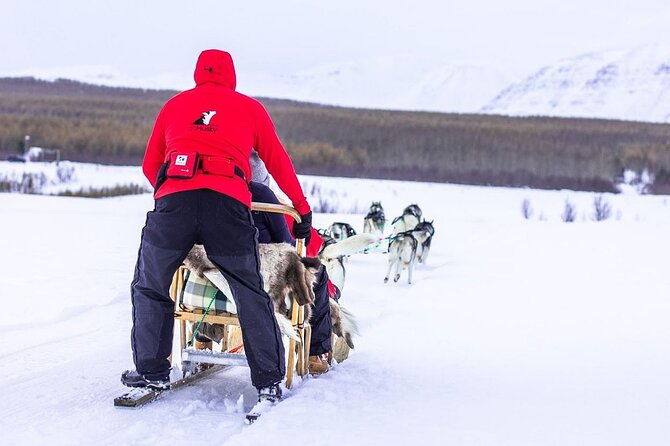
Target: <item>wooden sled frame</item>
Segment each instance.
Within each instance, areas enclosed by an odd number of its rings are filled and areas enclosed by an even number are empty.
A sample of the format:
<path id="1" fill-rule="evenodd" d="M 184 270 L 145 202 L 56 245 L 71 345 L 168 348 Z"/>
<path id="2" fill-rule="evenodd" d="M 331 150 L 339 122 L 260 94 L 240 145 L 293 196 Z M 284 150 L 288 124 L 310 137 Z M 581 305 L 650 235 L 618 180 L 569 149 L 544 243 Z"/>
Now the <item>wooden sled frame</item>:
<path id="1" fill-rule="evenodd" d="M 229 346 L 227 340 L 230 326 L 240 326 L 238 316 L 234 313 L 222 312 L 203 316 L 204 310 L 189 310 L 179 307 L 179 298 L 184 288 L 186 267 L 182 264 L 174 275 L 170 290 L 170 296 L 175 302 L 175 320 L 179 321 L 180 357 L 187 345 L 189 322 L 194 323 L 199 322 L 222 325 L 224 329 L 224 335 L 221 345 L 221 354 L 236 355 L 246 358 L 242 355 L 227 352 L 237 346 Z M 291 308 L 291 322 L 301 341 L 300 344 L 291 338 L 289 342 L 285 384 L 286 388 L 292 387 L 294 369 L 301 377 L 309 373 L 309 346 L 311 338 L 311 327 L 305 324 L 303 307 L 297 304 L 296 300 L 292 297 Z M 298 222 L 302 221 L 299 213 L 292 207 L 280 204 L 252 202 L 251 207 L 253 211 L 280 213 L 289 215 Z M 296 239 L 296 250 L 299 255 L 303 255 L 304 247 L 304 239 Z M 198 362 L 207 363 L 205 359 Z"/>

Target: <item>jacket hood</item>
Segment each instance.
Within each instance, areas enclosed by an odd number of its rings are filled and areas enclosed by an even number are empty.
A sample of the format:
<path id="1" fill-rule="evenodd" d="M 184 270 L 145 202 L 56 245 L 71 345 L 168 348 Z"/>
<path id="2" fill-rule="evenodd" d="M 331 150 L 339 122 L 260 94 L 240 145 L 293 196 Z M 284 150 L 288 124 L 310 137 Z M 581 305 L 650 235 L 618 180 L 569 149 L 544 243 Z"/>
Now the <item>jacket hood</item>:
<path id="1" fill-rule="evenodd" d="M 236 85 L 236 73 L 231 55 L 227 52 L 214 49 L 210 49 L 201 52 L 198 58 L 194 74 L 194 79 L 197 86 L 208 82 L 223 85 L 235 91 Z"/>

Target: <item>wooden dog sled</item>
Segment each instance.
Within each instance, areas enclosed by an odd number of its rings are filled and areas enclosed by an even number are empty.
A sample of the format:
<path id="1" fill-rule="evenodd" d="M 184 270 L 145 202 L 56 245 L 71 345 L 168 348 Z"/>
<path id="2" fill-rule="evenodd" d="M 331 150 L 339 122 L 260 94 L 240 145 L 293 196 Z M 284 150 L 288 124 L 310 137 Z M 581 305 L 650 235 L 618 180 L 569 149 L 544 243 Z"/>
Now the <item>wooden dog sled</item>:
<path id="1" fill-rule="evenodd" d="M 180 357 L 183 365 L 182 370 L 197 373 L 204 365 L 247 366 L 246 356 L 239 351 L 244 347 L 237 342 L 231 342 L 231 339 L 242 339 L 239 335 L 240 325 L 237 315 L 232 312 L 201 309 L 189 309 L 180 304 L 180 296 L 184 292 L 186 277 L 189 272 L 183 264 L 175 274 L 169 294 L 176 303 L 175 318 L 179 323 L 179 333 Z M 304 377 L 308 372 L 308 360 L 311 331 L 309 325 L 304 322 L 304 308 L 293 299 L 290 308 L 290 316 L 291 322 L 298 335 L 300 342 L 290 339 L 287 349 L 288 354 L 287 361 L 285 386 L 289 389 L 292 385 L 294 373 Z M 204 345 L 208 350 L 197 349 L 203 345 L 193 341 L 193 331 L 201 324 L 214 324 L 223 328 L 224 335 L 220 344 L 220 351 L 209 350 L 211 343 Z M 253 202 L 251 209 L 256 211 L 288 214 L 300 223 L 300 216 L 294 208 L 285 205 Z M 304 240 L 298 239 L 296 243 L 297 254 L 302 255 L 304 248 Z"/>
<path id="2" fill-rule="evenodd" d="M 241 342 L 241 332 L 239 320 L 235 313 L 204 308 L 188 308 L 181 303 L 181 298 L 185 290 L 186 282 L 189 272 L 185 265 L 181 265 L 175 273 L 170 289 L 170 297 L 175 301 L 175 311 L 174 316 L 179 328 L 175 332 L 177 338 L 173 344 L 172 364 L 181 366 L 183 378 L 171 384 L 171 390 L 186 386 L 224 368 L 231 366 L 248 366 Z M 298 304 L 293 297 L 290 307 L 290 317 L 291 323 L 301 342 L 290 339 L 287 350 L 285 387 L 291 388 L 295 372 L 301 377 L 309 373 L 309 348 L 311 337 L 311 328 L 305 321 L 305 312 L 303 307 Z M 157 399 L 163 391 L 144 388 L 134 388 L 114 400 L 114 406 L 135 408 Z M 195 341 L 194 330 L 203 324 L 214 324 L 223 330 L 224 335 L 216 350 L 212 349 L 214 342 L 202 343 Z M 299 213 L 293 208 L 287 205 L 252 202 L 251 210 L 256 211 L 288 214 L 297 221 L 301 221 Z M 303 239 L 297 239 L 296 252 L 302 256 L 305 247 Z M 179 352 L 175 351 L 178 344 Z"/>

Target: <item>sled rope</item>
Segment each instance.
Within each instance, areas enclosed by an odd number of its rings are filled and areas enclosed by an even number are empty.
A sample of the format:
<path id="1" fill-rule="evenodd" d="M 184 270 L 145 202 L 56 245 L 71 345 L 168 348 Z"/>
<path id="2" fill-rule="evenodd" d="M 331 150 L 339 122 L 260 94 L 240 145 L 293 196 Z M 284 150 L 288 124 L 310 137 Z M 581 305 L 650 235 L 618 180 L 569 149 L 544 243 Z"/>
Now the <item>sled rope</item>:
<path id="1" fill-rule="evenodd" d="M 377 242 L 369 245 L 365 248 L 363 250 L 364 253 L 368 253 L 369 251 L 373 249 L 378 248 L 387 243 L 388 243 L 389 247 L 390 245 L 400 234 L 394 236 L 393 235 L 383 238 Z"/>
<path id="2" fill-rule="evenodd" d="M 216 295 L 218 291 L 218 290 L 215 289 L 212 294 L 212 296 L 210 302 L 204 312 L 201 318 L 192 334 L 191 338 L 188 343 L 188 346 L 192 346 L 195 338 L 201 326 L 211 307 L 215 300 Z"/>

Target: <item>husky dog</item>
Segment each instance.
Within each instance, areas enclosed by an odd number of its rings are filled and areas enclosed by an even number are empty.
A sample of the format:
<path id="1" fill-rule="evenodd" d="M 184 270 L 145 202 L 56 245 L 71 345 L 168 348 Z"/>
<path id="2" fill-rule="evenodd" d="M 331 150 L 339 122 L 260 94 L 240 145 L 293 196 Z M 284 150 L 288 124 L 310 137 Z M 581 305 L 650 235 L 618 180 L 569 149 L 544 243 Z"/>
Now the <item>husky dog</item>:
<path id="1" fill-rule="evenodd" d="M 306 310 L 305 320 L 309 319 L 309 305 L 315 301 L 313 287 L 320 264 L 319 258 L 299 257 L 294 247 L 285 243 L 280 244 L 259 244 L 259 251 L 261 258 L 261 272 L 265 291 L 269 294 L 273 301 L 275 309 L 275 315 L 282 333 L 295 340 L 299 340 L 292 326 L 291 322 L 286 316 L 288 312 L 288 303 L 293 296 L 299 305 L 304 305 Z M 196 275 L 207 278 L 226 295 L 232 296 L 228 282 L 218 269 L 208 258 L 202 245 L 194 245 L 184 261 L 185 265 Z"/>
<path id="2" fill-rule="evenodd" d="M 345 279 L 344 256 L 359 252 L 369 245 L 377 241 L 378 237 L 371 234 L 358 234 L 338 242 L 323 231 L 319 231 L 324 241 L 318 257 L 326 268 L 329 278 L 339 291 L 343 292 Z M 349 349 L 354 349 L 353 336 L 358 334 L 358 327 L 354 315 L 344 307 L 340 305 L 336 299 L 330 299 L 330 306 L 333 330 L 338 337 L 333 345 L 333 358 L 339 363 L 348 357 Z"/>
<path id="3" fill-rule="evenodd" d="M 425 220 L 417 224 L 412 233 L 419 243 L 417 251 L 417 261 L 422 264 L 424 264 L 428 257 L 432 240 L 435 230 L 434 231 L 433 221 L 429 222 Z"/>
<path id="4" fill-rule="evenodd" d="M 377 241 L 379 238 L 372 234 L 368 234 L 364 233 L 355 235 L 339 242 L 330 237 L 325 233 L 321 233 L 324 243 L 318 255 L 320 260 L 325 266 L 331 281 L 341 292 L 344 288 L 345 273 L 343 257 L 361 251 L 369 245 Z"/>
<path id="5" fill-rule="evenodd" d="M 384 279 L 384 283 L 388 282 L 389 276 L 393 268 L 395 267 L 394 282 L 398 282 L 402 270 L 406 268 L 408 271 L 408 283 L 412 284 L 412 274 L 415 262 L 424 263 L 427 259 L 434 230 L 432 223 L 424 220 L 416 225 L 413 230 L 402 232 L 390 238 L 388 268 Z"/>
<path id="6" fill-rule="evenodd" d="M 404 209 L 402 215 L 394 219 L 392 223 L 393 227 L 393 234 L 394 236 L 407 231 L 411 231 L 418 224 L 421 219 L 422 215 L 422 211 L 417 204 L 411 204 Z"/>
<path id="7" fill-rule="evenodd" d="M 403 214 L 412 214 L 418 218 L 419 219 L 421 219 L 422 215 L 422 211 L 420 207 L 416 204 L 411 204 L 405 208 L 403 212 Z"/>
<path id="8" fill-rule="evenodd" d="M 328 229 L 331 236 L 337 241 L 341 241 L 349 237 L 356 235 L 356 231 L 354 229 L 350 224 L 341 222 L 334 222 Z"/>
<path id="9" fill-rule="evenodd" d="M 383 234 L 386 220 L 383 208 L 380 202 L 373 202 L 368 213 L 364 219 L 364 227 L 363 232 L 368 233 L 374 233 Z"/>
<path id="10" fill-rule="evenodd" d="M 388 255 L 388 267 L 386 275 L 384 279 L 384 283 L 388 282 L 390 273 L 394 268 L 394 274 L 393 281 L 396 282 L 399 280 L 402 270 L 406 268 L 408 271 L 408 284 L 412 284 L 412 273 L 417 253 L 417 249 L 419 244 L 417 240 L 412 234 L 413 231 L 406 231 L 395 235 L 391 238 Z"/>

